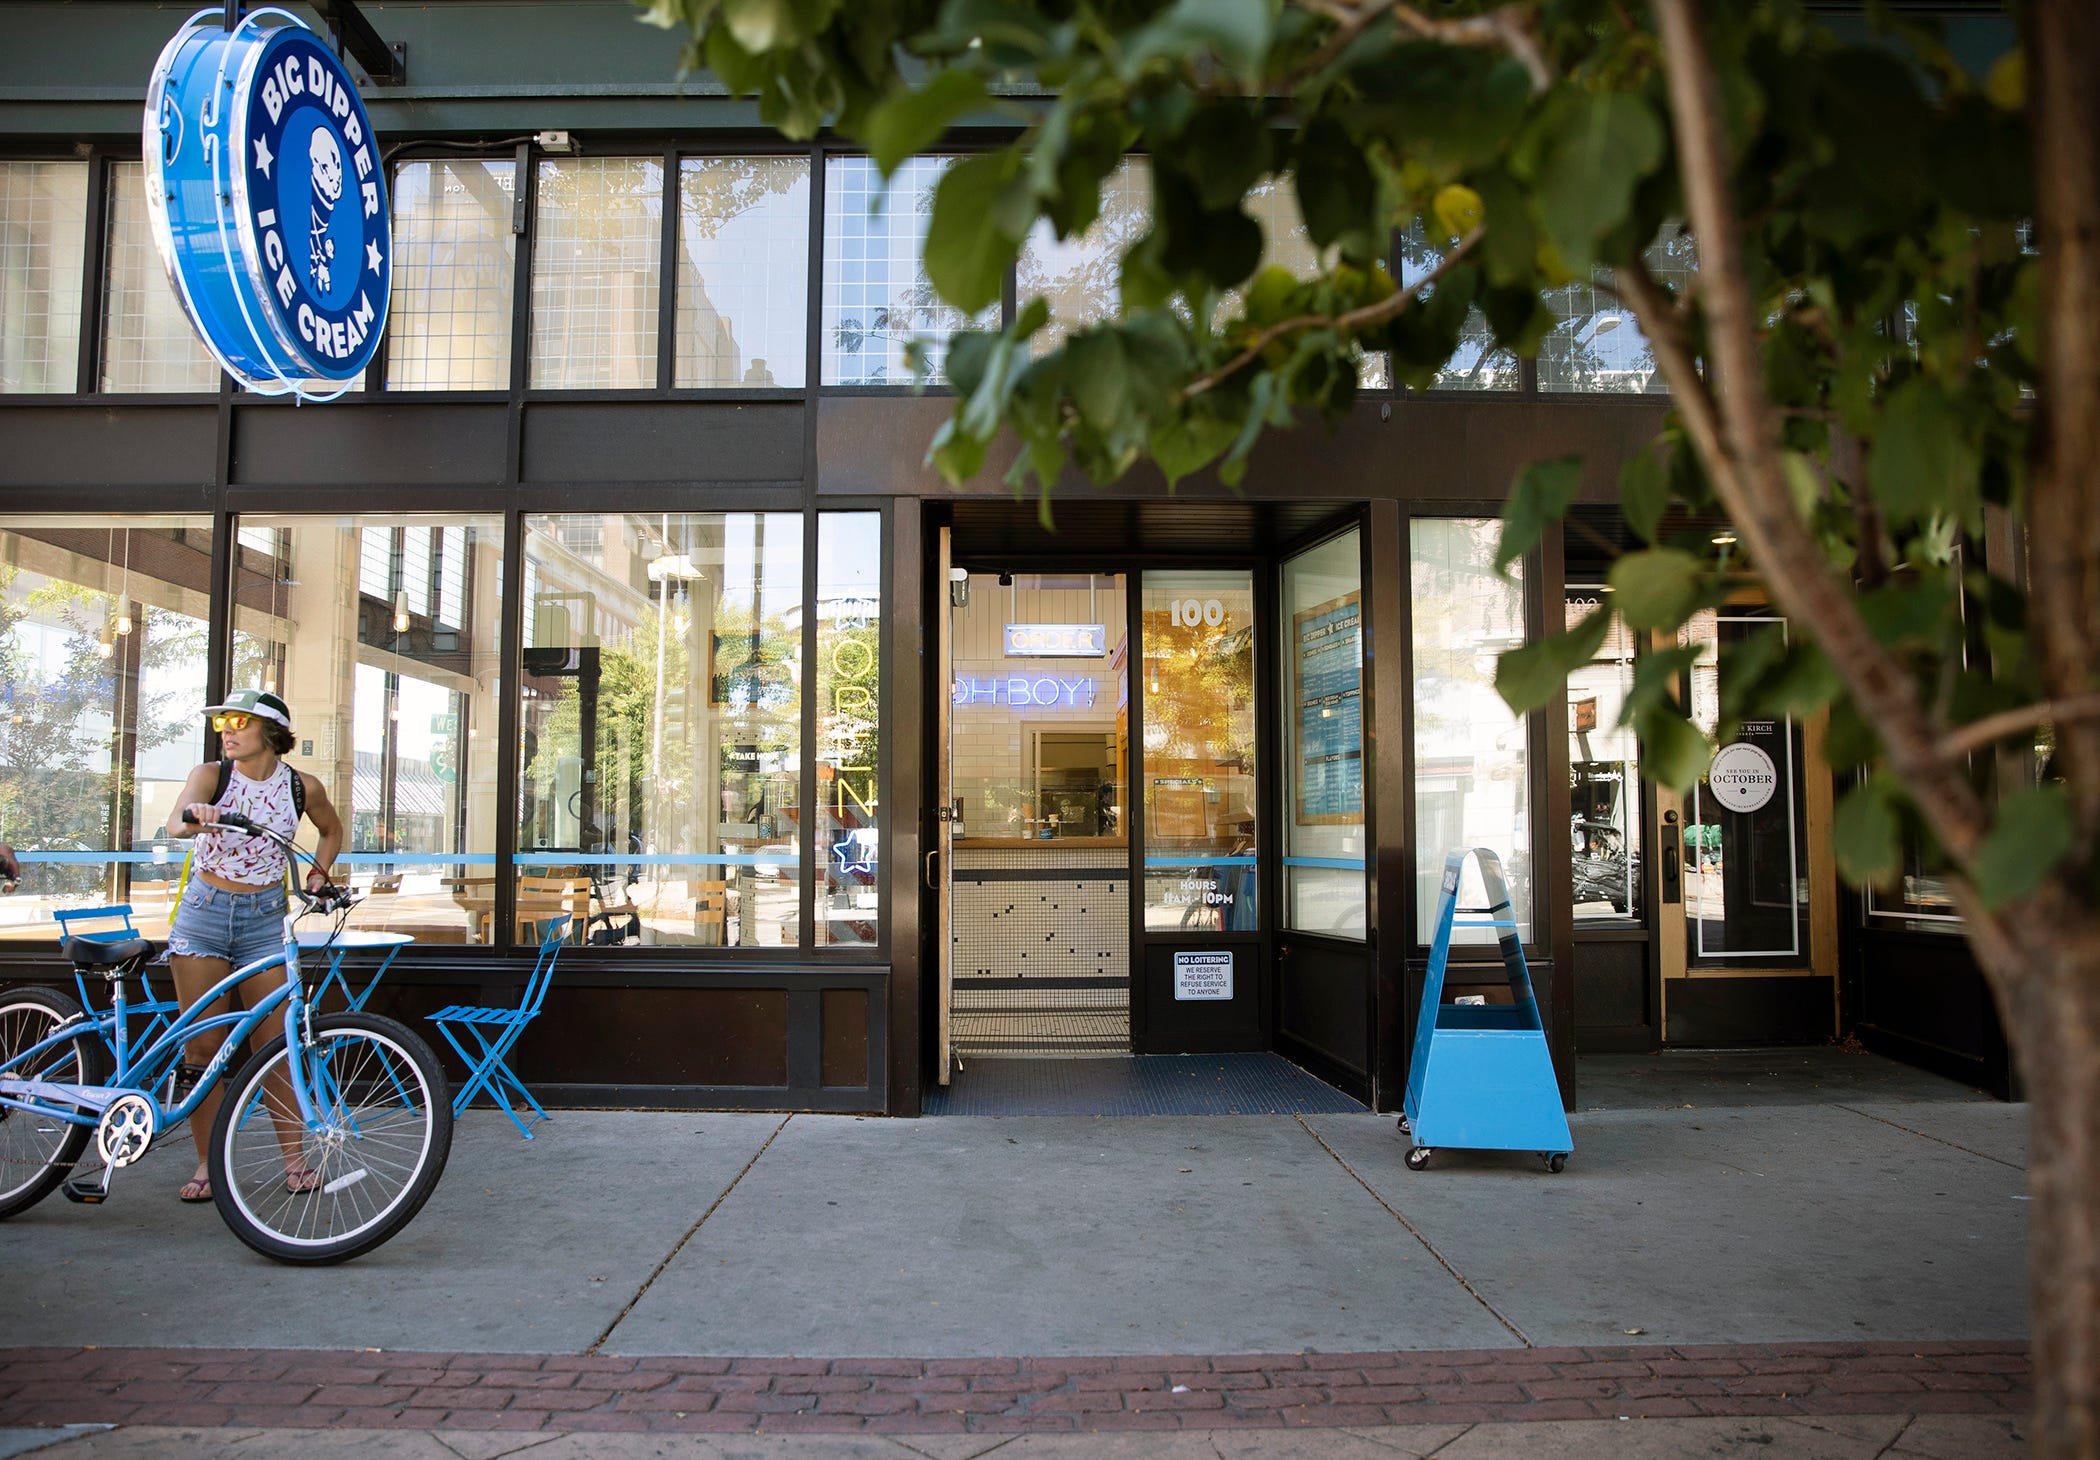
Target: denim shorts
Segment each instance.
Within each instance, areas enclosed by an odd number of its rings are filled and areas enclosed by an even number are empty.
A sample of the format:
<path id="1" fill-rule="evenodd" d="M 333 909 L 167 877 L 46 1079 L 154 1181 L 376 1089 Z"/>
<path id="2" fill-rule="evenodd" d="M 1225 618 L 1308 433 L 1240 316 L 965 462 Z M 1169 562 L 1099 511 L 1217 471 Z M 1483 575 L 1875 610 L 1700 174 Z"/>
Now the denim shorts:
<path id="1" fill-rule="evenodd" d="M 187 885 L 172 921 L 168 950 L 169 954 L 226 960 L 236 969 L 282 950 L 287 894 L 282 883 L 244 893 L 232 893 L 193 877 Z"/>

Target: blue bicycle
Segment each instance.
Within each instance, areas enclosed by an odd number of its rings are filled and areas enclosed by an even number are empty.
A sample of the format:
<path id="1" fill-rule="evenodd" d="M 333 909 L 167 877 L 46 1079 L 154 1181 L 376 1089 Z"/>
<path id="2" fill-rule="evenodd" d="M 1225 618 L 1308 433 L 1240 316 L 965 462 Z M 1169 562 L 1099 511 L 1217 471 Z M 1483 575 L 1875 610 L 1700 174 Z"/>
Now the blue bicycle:
<path id="1" fill-rule="evenodd" d="M 83 976 L 99 972 L 111 988 L 110 1008 L 91 1014 L 65 992 L 31 985 L 0 991 L 0 1220 L 15 1216 L 65 1184 L 67 1197 L 94 1205 L 105 1199 L 113 1172 L 132 1165 L 195 1110 L 249 1037 L 282 1010 L 285 1030 L 240 1065 L 214 1121 L 207 1157 L 214 1202 L 230 1229 L 251 1248 L 282 1262 L 307 1266 L 339 1262 L 380 1246 L 410 1221 L 435 1189 L 449 1155 L 453 1126 L 448 1086 L 437 1058 L 421 1038 L 397 1021 L 365 1013 L 317 1014 L 303 980 L 294 924 L 307 914 L 336 915 L 338 930 L 355 897 L 332 886 L 315 895 L 295 885 L 283 927 L 283 950 L 238 969 L 134 1049 L 126 983 L 155 957 L 148 940 L 67 938 L 62 948 Z M 282 965 L 285 982 L 251 1009 L 210 1016 L 202 1012 L 253 974 Z M 223 1027 L 223 1042 L 191 1084 L 181 1056 L 189 1039 Z M 237 815 L 222 813 L 217 827 L 275 840 L 294 858 L 312 862 L 285 837 Z M 99 1174 L 68 1179 L 92 1140 L 103 1164 Z"/>

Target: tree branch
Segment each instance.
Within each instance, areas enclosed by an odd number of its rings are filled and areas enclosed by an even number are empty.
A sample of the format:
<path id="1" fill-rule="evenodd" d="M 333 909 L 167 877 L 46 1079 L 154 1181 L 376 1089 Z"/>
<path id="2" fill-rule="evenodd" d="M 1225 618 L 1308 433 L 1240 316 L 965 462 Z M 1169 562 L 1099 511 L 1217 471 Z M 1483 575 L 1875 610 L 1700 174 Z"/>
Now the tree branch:
<path id="1" fill-rule="evenodd" d="M 1531 32 L 1529 7 L 1508 4 L 1484 15 L 1459 19 L 1433 19 L 1401 0 L 1296 0 L 1303 7 L 1336 22 L 1337 30 L 1288 80 L 1293 91 L 1303 81 L 1319 74 L 1374 22 L 1390 12 L 1399 27 L 1419 37 L 1454 46 L 1504 48 L 1525 67 L 1534 91 L 1545 91 L 1553 80 Z"/>
<path id="2" fill-rule="evenodd" d="M 1233 360 L 1185 386 L 1180 395 L 1187 401 L 1210 390 L 1257 358 L 1268 346 L 1288 333 L 1309 328 L 1328 327 L 1348 333 L 1372 327 L 1398 316 L 1446 272 L 1477 246 L 1485 229 L 1476 227 L 1428 274 L 1382 300 L 1337 316 L 1301 315 L 1266 328 Z"/>
<path id="3" fill-rule="evenodd" d="M 1950 761 L 1959 760 L 2007 736 L 2043 723 L 2053 723 L 2061 729 L 2072 722 L 2100 718 L 2100 692 L 2060 701 L 2047 701 L 1991 715 L 1969 723 L 1942 738 L 1940 748 L 1942 757 Z"/>
<path id="4" fill-rule="evenodd" d="M 1711 398 L 1683 351 L 1657 349 L 1680 407 L 1721 500 L 1780 606 L 1813 632 L 1865 719 L 1877 728 L 1895 773 L 1904 781 L 1925 820 L 1959 868 L 1971 870 L 1988 824 L 1984 804 L 1959 770 L 1941 757 L 1939 728 L 1919 704 L 1910 678 L 1860 618 L 1850 586 L 1838 580 L 1795 512 L 1780 461 L 1776 415 L 1763 389 L 1756 350 L 1759 316 L 1750 298 L 1730 184 L 1730 160 L 1697 0 L 1654 0 L 1664 46 L 1670 104 L 1688 211 L 1698 246 Z M 1656 311 L 1652 295 L 1639 313 L 1645 331 Z"/>
<path id="5" fill-rule="evenodd" d="M 2040 251 L 2040 392 L 2031 450 L 2029 564 L 2034 632 L 2044 687 L 2051 698 L 2062 699 L 2090 689 L 2100 645 L 2100 512 L 2095 511 L 2092 471 L 2100 451 L 2100 343 L 2100 198 L 2092 184 L 2100 169 L 2100 105 L 2085 66 L 2100 45 L 2100 31 L 2090 6 L 2042 2 L 2025 8 L 2031 114 L 2036 138 L 2037 240 Z M 2082 844 L 2090 850 L 2100 832 L 2100 724 L 2080 722 L 2060 738 L 2059 750 Z"/>

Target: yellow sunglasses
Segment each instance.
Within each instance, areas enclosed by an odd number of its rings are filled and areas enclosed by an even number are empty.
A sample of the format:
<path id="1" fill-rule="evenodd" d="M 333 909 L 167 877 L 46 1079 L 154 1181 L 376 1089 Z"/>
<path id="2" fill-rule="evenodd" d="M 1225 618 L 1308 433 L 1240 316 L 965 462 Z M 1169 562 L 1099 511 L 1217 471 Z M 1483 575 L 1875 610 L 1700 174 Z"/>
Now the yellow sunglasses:
<path id="1" fill-rule="evenodd" d="M 238 731 L 243 730 L 251 724 L 255 717 L 245 712 L 215 713 L 210 719 L 211 728 L 216 732 Z"/>

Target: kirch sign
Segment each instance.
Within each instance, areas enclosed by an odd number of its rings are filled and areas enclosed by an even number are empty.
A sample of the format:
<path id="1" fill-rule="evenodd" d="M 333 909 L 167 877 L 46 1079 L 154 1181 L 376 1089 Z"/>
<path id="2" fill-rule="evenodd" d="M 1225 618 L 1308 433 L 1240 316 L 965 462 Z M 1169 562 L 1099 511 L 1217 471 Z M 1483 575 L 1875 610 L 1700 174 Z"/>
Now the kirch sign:
<path id="1" fill-rule="evenodd" d="M 149 220 L 158 250 L 180 302 L 207 348 L 235 381 L 255 393 L 324 401 L 339 396 L 369 365 L 385 325 L 391 285 L 391 241 L 382 162 L 372 127 L 352 80 L 321 38 L 294 16 L 276 8 L 254 11 L 228 31 L 217 8 L 193 15 L 162 52 L 149 83 L 142 136 Z"/>

